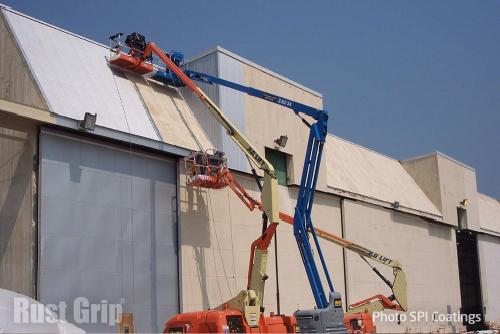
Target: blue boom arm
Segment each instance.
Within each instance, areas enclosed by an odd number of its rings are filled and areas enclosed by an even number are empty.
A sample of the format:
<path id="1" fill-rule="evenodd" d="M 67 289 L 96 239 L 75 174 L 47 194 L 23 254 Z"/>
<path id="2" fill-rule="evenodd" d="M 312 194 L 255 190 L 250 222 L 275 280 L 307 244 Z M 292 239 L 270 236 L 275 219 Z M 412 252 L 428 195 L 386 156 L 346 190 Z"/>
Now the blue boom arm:
<path id="1" fill-rule="evenodd" d="M 321 118 L 322 114 L 326 114 L 325 111 L 308 106 L 304 104 L 294 101 L 266 92 L 250 87 L 239 84 L 216 77 L 190 70 L 183 71 L 193 80 L 210 84 L 217 84 L 243 92 L 247 94 L 285 107 L 293 110 L 297 113 L 303 113 L 317 120 Z"/>
<path id="2" fill-rule="evenodd" d="M 312 234 L 314 242 L 330 291 L 334 291 L 333 285 L 311 219 L 311 215 L 322 155 L 327 133 L 328 115 L 326 111 L 314 108 L 301 103 L 253 88 L 201 73 L 185 69 L 186 74 L 193 80 L 210 84 L 217 84 L 237 90 L 293 110 L 296 114 L 301 113 L 313 118 L 315 122 L 311 124 L 302 118 L 303 121 L 310 129 L 297 203 L 295 210 L 293 225 L 294 233 L 311 287 L 317 307 L 321 309 L 328 307 L 328 298 L 325 293 L 318 269 L 314 258 L 313 249 L 308 235 L 308 231 Z"/>

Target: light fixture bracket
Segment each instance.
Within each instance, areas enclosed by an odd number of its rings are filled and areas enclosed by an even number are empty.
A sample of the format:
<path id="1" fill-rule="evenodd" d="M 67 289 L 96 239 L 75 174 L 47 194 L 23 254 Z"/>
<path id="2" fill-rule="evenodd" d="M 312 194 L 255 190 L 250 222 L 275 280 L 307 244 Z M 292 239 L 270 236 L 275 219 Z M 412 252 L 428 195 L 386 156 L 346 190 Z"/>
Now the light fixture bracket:
<path id="1" fill-rule="evenodd" d="M 94 131 L 97 117 L 97 113 L 91 114 L 93 113 L 87 112 L 86 112 L 83 119 L 79 123 L 80 130 L 81 129 L 89 131 Z"/>

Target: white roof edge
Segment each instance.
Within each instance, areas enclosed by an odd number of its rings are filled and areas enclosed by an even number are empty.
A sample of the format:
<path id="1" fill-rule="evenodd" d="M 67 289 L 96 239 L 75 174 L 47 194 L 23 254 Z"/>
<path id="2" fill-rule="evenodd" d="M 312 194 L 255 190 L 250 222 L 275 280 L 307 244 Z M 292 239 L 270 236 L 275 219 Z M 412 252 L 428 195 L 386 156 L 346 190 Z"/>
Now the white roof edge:
<path id="1" fill-rule="evenodd" d="M 176 145 L 164 143 L 165 142 L 142 136 L 128 132 L 125 132 L 102 126 L 96 125 L 94 131 L 85 131 L 80 128 L 80 120 L 76 120 L 65 116 L 56 114 L 55 116 L 56 122 L 55 126 L 58 127 L 71 129 L 81 133 L 88 133 L 95 136 L 114 139 L 123 142 L 129 142 L 129 143 L 176 155 L 181 157 L 185 156 L 191 152 L 190 150 Z M 45 128 L 53 128 L 53 126 L 49 124 L 42 126 L 42 130 Z"/>
<path id="2" fill-rule="evenodd" d="M 49 27 L 60 31 L 73 36 L 80 39 L 84 40 L 88 42 L 108 49 L 109 47 L 103 44 L 82 36 L 64 29 L 41 20 L 30 16 L 21 12 L 15 10 L 8 6 L 6 6 L 0 3 L 0 8 L 9 12 L 23 17 L 27 19 L 31 20 Z"/>
<path id="3" fill-rule="evenodd" d="M 350 141 L 346 139 L 335 135 L 330 133 L 327 134 L 327 135 L 347 143 L 353 145 L 357 147 L 378 155 L 384 158 L 392 160 L 392 161 L 400 163 L 400 161 L 399 160 L 386 155 L 382 153 L 376 151 L 372 149 L 368 148 L 356 143 Z"/>
<path id="4" fill-rule="evenodd" d="M 273 76 L 279 79 L 289 83 L 297 87 L 321 98 L 323 98 L 322 94 L 314 90 L 304 86 L 294 81 L 274 72 L 259 65 L 234 53 L 219 46 L 214 47 L 188 60 L 189 63 L 217 51 L 221 52 L 229 56 L 249 65 Z M 11 7 L 0 3 L 0 8 L 8 11 L 12 13 L 34 21 L 52 28 L 68 34 L 91 43 L 102 47 L 108 49 L 108 46 L 90 39 L 61 28 L 12 9 Z"/>
<path id="5" fill-rule="evenodd" d="M 209 49 L 202 52 L 191 58 L 186 60 L 187 63 L 192 62 L 207 56 L 218 51 L 218 47 L 213 47 Z"/>
<path id="6" fill-rule="evenodd" d="M 201 53 L 196 56 L 189 59 L 188 62 L 192 62 L 209 55 L 217 51 L 225 54 L 239 61 L 248 65 L 264 72 L 276 78 L 286 82 L 301 89 L 310 93 L 318 97 L 323 98 L 322 94 L 310 88 L 304 86 L 286 77 L 276 73 L 243 57 L 236 54 L 222 47 L 217 45 L 217 46 L 209 49 Z"/>
<path id="7" fill-rule="evenodd" d="M 495 198 L 486 194 L 479 192 L 477 192 L 477 194 L 488 198 L 493 200 L 499 202 L 500 205 L 500 199 Z"/>
<path id="8" fill-rule="evenodd" d="M 449 156 L 441 152 L 436 150 L 436 151 L 429 153 L 420 155 L 413 157 L 408 158 L 404 160 L 402 160 L 403 162 L 407 161 L 423 159 L 435 155 L 440 156 L 462 166 L 463 167 L 475 172 L 475 168 L 472 167 Z"/>

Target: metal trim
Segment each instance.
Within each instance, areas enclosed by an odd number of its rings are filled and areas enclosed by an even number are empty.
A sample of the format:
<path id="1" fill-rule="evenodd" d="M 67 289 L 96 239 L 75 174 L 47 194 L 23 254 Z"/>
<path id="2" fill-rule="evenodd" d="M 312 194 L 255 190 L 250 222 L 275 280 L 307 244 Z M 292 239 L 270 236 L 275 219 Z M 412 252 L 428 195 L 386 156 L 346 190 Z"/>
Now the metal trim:
<path id="1" fill-rule="evenodd" d="M 439 222 L 443 222 L 443 217 L 438 215 L 402 206 L 397 209 L 392 208 L 392 203 L 358 194 L 328 186 L 331 191 L 330 193 L 338 196 L 361 201 L 370 204 L 401 212 L 406 213 L 433 220 Z M 446 224 L 452 226 L 454 225 L 448 224 Z"/>
<path id="2" fill-rule="evenodd" d="M 177 175 L 176 184 L 176 216 L 177 238 L 177 252 L 178 264 L 177 268 L 178 270 L 177 274 L 178 280 L 178 297 L 179 313 L 183 313 L 184 311 L 183 299 L 182 270 L 183 269 L 182 264 L 182 240 L 181 225 L 182 223 L 180 211 L 180 187 L 181 165 L 180 160 L 178 160 L 176 164 L 176 171 Z"/>
<path id="3" fill-rule="evenodd" d="M 56 124 L 62 128 L 67 128 L 78 131 L 82 134 L 112 139 L 122 142 L 149 148 L 155 150 L 164 152 L 179 156 L 187 156 L 191 151 L 187 149 L 162 142 L 149 138 L 143 137 L 96 125 L 94 131 L 85 131 L 80 129 L 79 120 L 75 120 L 61 115 L 56 115 Z M 42 127 L 49 130 L 51 125 L 47 125 Z"/>

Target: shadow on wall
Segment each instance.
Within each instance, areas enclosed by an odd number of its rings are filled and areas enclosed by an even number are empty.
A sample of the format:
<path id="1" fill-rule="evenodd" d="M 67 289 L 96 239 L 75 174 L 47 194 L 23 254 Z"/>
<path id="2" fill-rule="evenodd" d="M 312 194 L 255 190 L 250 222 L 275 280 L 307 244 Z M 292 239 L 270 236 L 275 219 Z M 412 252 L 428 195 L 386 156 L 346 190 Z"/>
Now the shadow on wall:
<path id="1" fill-rule="evenodd" d="M 177 89 L 168 86 L 144 79 L 146 82 L 152 89 L 155 93 L 168 96 L 174 106 L 175 106 L 176 110 L 180 117 L 184 125 L 189 132 L 191 136 L 195 141 L 199 149 L 202 150 L 203 148 L 201 144 L 197 139 L 197 135 L 193 132 L 192 127 L 189 123 L 184 114 L 186 111 L 182 110 L 181 106 L 179 105 L 178 100 L 183 100 L 184 98 Z"/>
<path id="2" fill-rule="evenodd" d="M 0 209 L 0 262 L 3 267 L 4 261 L 10 260 L 5 258 L 7 255 L 7 249 L 11 239 L 18 218 L 22 213 L 24 201 L 27 195 L 32 193 L 29 190 L 31 178 L 32 155 L 28 139 L 6 133 L 0 127 L 0 138 L 6 140 L 7 144 L 10 141 L 19 141 L 24 143 L 13 154 L 7 157 L 1 157 L 0 168 L 2 179 L 0 179 L 0 196 L 4 194 L 6 195 L 0 198 L 3 202 Z M 13 288 L 10 286 L 5 286 L 3 281 L 0 287 L 9 288 Z M 25 228 L 18 226 L 22 231 Z M 21 220 L 18 224 L 24 224 Z M 24 293 L 26 291 L 19 291 Z"/>
<path id="3" fill-rule="evenodd" d="M 182 143 L 189 143 L 190 148 L 201 150 L 209 148 L 202 145 L 206 138 L 210 138 L 211 142 L 220 142 L 219 131 L 210 131 L 210 126 L 200 126 L 208 123 L 203 121 L 206 118 L 213 119 L 213 117 L 202 103 L 196 99 L 194 100 L 197 105 L 191 108 L 188 104 L 189 98 L 184 98 L 180 89 L 169 86 L 131 74 L 126 74 L 127 79 L 133 82 L 136 90 L 139 95 L 158 136 L 164 141 L 173 144 L 182 146 Z M 201 113 L 197 113 L 196 110 L 201 110 Z M 190 137 L 189 139 L 181 137 L 183 136 Z M 185 93 L 192 94 L 189 90 Z"/>
<path id="4" fill-rule="evenodd" d="M 391 218 L 394 222 L 407 225 L 421 227 L 427 227 L 428 235 L 433 237 L 437 237 L 441 239 L 448 240 L 452 240 L 452 228 L 450 227 L 440 225 L 430 222 L 409 214 L 397 212 L 393 210 L 391 212 Z"/>
<path id="5" fill-rule="evenodd" d="M 429 236 L 437 237 L 442 239 L 451 241 L 452 239 L 452 232 L 454 229 L 450 227 L 446 226 L 442 226 L 437 224 L 429 223 L 428 226 L 428 230 Z"/>
<path id="6" fill-rule="evenodd" d="M 418 226 L 416 227 L 422 226 L 425 222 L 424 220 L 419 218 L 419 217 L 411 215 L 406 213 L 400 212 L 393 210 L 391 210 L 391 220 L 396 223 L 401 224 L 412 226 Z"/>
<path id="7" fill-rule="evenodd" d="M 191 246 L 194 254 L 198 278 L 202 295 L 202 299 L 203 309 L 208 309 L 210 306 L 208 295 L 207 276 L 207 270 L 205 262 L 206 254 L 206 249 L 211 248 L 209 211 L 208 211 L 206 191 L 195 187 L 189 187 L 185 185 L 180 185 L 184 190 L 186 197 L 183 207 L 185 208 L 182 213 L 185 217 L 189 217 L 184 224 L 192 224 L 186 228 L 192 233 L 183 233 L 182 244 Z"/>
<path id="8" fill-rule="evenodd" d="M 202 145 L 199 141 L 196 135 L 193 131 L 192 128 L 189 123 L 179 105 L 176 100 L 173 96 L 169 95 L 171 100 L 177 111 L 183 123 L 186 127 L 197 145 L 199 150 L 204 150 Z M 176 94 L 177 99 L 183 99 L 183 98 L 178 91 L 175 91 L 175 96 Z"/>

